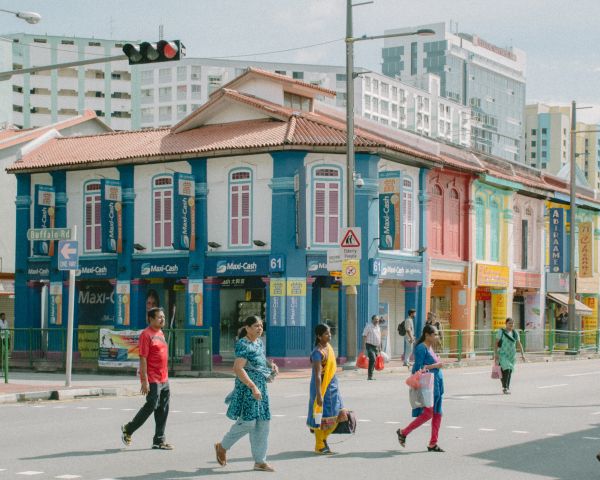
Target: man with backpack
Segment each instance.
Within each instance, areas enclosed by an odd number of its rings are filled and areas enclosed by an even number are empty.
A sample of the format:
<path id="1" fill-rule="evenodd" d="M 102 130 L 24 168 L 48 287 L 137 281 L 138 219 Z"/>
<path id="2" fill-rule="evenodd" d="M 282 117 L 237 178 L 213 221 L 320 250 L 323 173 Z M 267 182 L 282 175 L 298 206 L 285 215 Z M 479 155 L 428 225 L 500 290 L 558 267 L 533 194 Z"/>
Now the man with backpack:
<path id="1" fill-rule="evenodd" d="M 404 336 L 404 360 L 403 365 L 409 367 L 411 366 L 410 360 L 410 356 L 412 355 L 413 346 L 415 341 L 414 328 L 414 318 L 416 314 L 416 310 L 411 308 L 408 312 L 408 315 L 406 319 L 398 325 L 398 331 L 399 335 Z"/>

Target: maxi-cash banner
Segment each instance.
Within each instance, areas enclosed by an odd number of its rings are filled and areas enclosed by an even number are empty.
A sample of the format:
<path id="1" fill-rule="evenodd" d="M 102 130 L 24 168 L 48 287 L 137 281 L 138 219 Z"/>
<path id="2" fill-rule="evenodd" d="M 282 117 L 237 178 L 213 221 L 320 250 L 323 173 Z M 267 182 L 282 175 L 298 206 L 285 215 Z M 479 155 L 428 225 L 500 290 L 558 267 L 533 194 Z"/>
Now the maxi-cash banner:
<path id="1" fill-rule="evenodd" d="M 174 176 L 174 239 L 173 243 L 176 250 L 187 250 L 194 251 L 196 239 L 195 236 L 195 180 L 193 175 L 184 173 L 175 173 Z"/>
<path id="2" fill-rule="evenodd" d="M 55 225 L 55 191 L 52 186 L 42 185 L 35 185 L 34 214 L 34 228 L 53 228 Z M 35 241 L 33 244 L 34 254 L 41 255 L 53 255 L 53 242 L 49 241 Z"/>
<path id="3" fill-rule="evenodd" d="M 564 252 L 565 238 L 565 211 L 561 208 L 550 208 L 550 273 L 560 273 L 565 272 L 566 269 Z"/>
<path id="4" fill-rule="evenodd" d="M 203 326 L 203 279 L 189 279 L 187 286 L 188 308 L 187 312 L 188 314 L 188 326 L 196 326 L 200 327 Z"/>
<path id="5" fill-rule="evenodd" d="M 400 192 L 401 172 L 397 171 L 379 172 L 379 230 L 380 236 L 379 248 L 382 250 L 400 250 Z"/>
<path id="6" fill-rule="evenodd" d="M 102 251 L 110 253 L 121 253 L 122 249 L 122 214 L 121 191 L 120 181 L 108 179 L 103 179 L 101 182 L 101 208 L 102 230 Z"/>
<path id="7" fill-rule="evenodd" d="M 110 367 L 135 367 L 139 366 L 139 336 L 143 330 L 122 330 L 116 331 L 108 329 L 100 329 L 99 340 L 100 338 L 98 361 L 99 366 Z"/>

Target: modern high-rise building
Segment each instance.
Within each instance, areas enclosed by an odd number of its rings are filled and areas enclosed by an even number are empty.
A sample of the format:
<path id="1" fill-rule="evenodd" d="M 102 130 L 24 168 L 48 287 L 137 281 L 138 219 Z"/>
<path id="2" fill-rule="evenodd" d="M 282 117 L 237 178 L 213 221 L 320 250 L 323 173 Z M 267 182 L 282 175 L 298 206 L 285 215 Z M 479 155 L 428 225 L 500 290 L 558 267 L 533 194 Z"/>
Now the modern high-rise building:
<path id="1" fill-rule="evenodd" d="M 417 83 L 424 74 L 433 73 L 440 77 L 441 95 L 472 108 L 471 141 L 473 149 L 513 161 L 524 161 L 524 154 L 522 133 L 525 102 L 525 53 L 519 49 L 499 47 L 475 35 L 463 33 L 453 33 L 444 22 L 398 29 L 386 30 L 384 34 L 406 33 L 421 29 L 433 29 L 436 34 L 428 36 L 411 35 L 406 37 L 386 38 L 382 52 L 383 60 L 382 72 L 387 76 L 397 78 L 406 83 Z"/>

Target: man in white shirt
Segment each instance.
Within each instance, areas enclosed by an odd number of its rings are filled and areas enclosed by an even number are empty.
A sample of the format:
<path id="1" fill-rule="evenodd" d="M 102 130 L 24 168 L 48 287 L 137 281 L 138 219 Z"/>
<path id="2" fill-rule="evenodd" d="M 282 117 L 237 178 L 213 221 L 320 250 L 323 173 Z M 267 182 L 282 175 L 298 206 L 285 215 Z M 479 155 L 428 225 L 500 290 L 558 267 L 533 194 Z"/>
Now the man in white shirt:
<path id="1" fill-rule="evenodd" d="M 4 347 L 4 342 L 6 341 L 5 338 L 8 338 L 9 334 L 8 325 L 8 321 L 6 320 L 6 316 L 4 312 L 0 313 L 0 352 Z"/>
<path id="2" fill-rule="evenodd" d="M 407 317 L 405 321 L 405 326 L 406 332 L 404 342 L 404 360 L 403 365 L 410 367 L 411 365 L 410 359 L 414 346 L 415 341 L 414 326 L 414 318 L 416 315 L 416 309 L 410 309 Z"/>
<path id="3" fill-rule="evenodd" d="M 365 326 L 362 336 L 363 340 L 362 345 L 362 351 L 369 357 L 368 374 L 368 380 L 374 380 L 373 374 L 376 356 L 381 348 L 381 331 L 379 325 L 379 318 L 377 315 L 373 315 L 370 323 Z"/>

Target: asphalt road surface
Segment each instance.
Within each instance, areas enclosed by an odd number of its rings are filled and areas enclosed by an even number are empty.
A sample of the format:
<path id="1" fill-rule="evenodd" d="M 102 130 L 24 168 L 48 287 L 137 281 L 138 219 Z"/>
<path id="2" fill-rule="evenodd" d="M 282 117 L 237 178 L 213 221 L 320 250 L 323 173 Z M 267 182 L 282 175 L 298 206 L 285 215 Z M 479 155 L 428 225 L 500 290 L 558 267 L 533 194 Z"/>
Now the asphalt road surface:
<path id="1" fill-rule="evenodd" d="M 270 388 L 272 414 L 269 461 L 276 469 L 275 473 L 253 472 L 248 439 L 243 439 L 228 452 L 228 465 L 222 468 L 215 462 L 213 444 L 220 440 L 232 422 L 225 417 L 223 399 L 232 387 L 232 379 L 176 379 L 172 381 L 171 410 L 167 427 L 168 441 L 176 445 L 173 451 L 151 450 L 153 418 L 133 435 L 133 444 L 126 448 L 120 441 L 120 425 L 130 420 L 143 402 L 142 396 L 0 405 L 0 479 L 191 479 L 214 475 L 229 479 L 260 478 L 304 479 L 308 478 L 357 479 L 537 479 L 587 480 L 600 478 L 600 464 L 595 457 L 600 448 L 600 370 L 597 360 L 519 364 L 513 376 L 512 395 L 502 395 L 499 381 L 490 379 L 490 368 L 478 367 L 447 369 L 444 373 L 446 390 L 443 419 L 439 443 L 446 453 L 431 453 L 426 450 L 430 429 L 427 424 L 410 435 L 405 450 L 398 445 L 395 430 L 411 421 L 405 374 L 381 372 L 375 382 L 367 382 L 364 373 L 346 372 L 339 377 L 345 405 L 354 410 L 360 418 L 356 436 L 330 436 L 330 445 L 338 454 L 332 457 L 315 456 L 313 438 L 305 426 L 309 379 L 277 380 Z"/>

